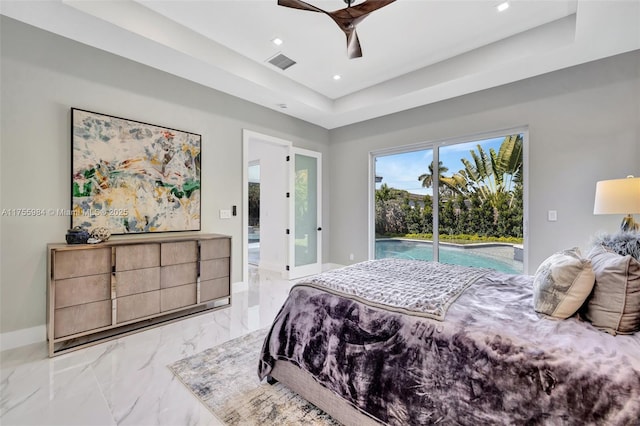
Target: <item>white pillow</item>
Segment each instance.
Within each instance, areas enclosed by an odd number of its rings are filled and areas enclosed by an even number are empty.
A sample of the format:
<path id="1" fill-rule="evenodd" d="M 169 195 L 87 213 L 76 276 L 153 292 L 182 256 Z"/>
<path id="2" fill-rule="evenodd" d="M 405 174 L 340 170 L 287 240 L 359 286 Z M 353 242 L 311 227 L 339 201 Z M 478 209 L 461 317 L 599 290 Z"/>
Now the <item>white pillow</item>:
<path id="1" fill-rule="evenodd" d="M 539 266 L 534 277 L 534 309 L 538 312 L 559 319 L 565 319 L 575 314 L 589 296 L 594 286 L 595 277 L 590 260 L 581 257 L 580 249 L 576 248 L 559 252 L 552 255 Z"/>

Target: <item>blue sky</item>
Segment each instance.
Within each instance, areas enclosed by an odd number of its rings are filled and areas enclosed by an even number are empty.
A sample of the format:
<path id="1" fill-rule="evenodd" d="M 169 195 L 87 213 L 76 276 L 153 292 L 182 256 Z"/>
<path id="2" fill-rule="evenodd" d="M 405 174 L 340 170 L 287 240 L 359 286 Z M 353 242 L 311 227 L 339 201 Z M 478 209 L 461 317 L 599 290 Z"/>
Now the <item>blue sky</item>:
<path id="1" fill-rule="evenodd" d="M 376 162 L 376 175 L 384 177 L 382 182 L 375 185 L 377 189 L 385 182 L 390 188 L 403 189 L 415 194 L 432 194 L 432 189 L 422 188 L 418 176 L 428 171 L 428 166 L 433 160 L 431 149 L 377 157 Z M 492 147 L 497 153 L 504 137 L 475 141 L 447 146 L 440 148 L 440 161 L 449 169 L 444 176 L 449 176 L 465 167 L 459 159 L 464 158 L 471 160 L 470 151 L 475 149 L 479 143 L 487 153 Z"/>

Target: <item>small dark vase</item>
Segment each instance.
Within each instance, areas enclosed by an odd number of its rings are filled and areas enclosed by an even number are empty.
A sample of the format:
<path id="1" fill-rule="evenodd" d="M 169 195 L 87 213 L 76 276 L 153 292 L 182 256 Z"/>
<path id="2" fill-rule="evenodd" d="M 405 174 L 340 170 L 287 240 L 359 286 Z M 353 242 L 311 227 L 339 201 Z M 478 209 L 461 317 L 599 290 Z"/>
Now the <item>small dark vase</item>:
<path id="1" fill-rule="evenodd" d="M 67 244 L 86 244 L 90 236 L 88 231 L 81 228 L 78 226 L 68 230 L 66 236 L 66 240 Z"/>

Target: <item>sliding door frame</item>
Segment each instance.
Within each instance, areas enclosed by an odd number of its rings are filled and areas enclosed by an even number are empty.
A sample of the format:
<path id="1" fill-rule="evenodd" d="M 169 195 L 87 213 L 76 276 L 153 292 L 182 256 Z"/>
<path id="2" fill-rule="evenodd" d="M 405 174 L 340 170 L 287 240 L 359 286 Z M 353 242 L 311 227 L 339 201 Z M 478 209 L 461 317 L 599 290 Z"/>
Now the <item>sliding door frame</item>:
<path id="1" fill-rule="evenodd" d="M 529 233 L 528 229 L 529 203 L 529 130 L 527 125 L 451 138 L 442 139 L 386 148 L 369 152 L 369 181 L 368 199 L 369 203 L 368 210 L 368 239 L 369 243 L 368 252 L 368 259 L 375 260 L 375 197 L 376 185 L 375 178 L 376 174 L 375 167 L 377 157 L 422 150 L 432 150 L 434 166 L 439 164 L 439 149 L 448 146 L 517 134 L 523 134 L 523 248 L 524 252 L 523 263 L 523 269 L 525 274 L 529 273 Z M 433 191 L 434 218 L 433 223 L 434 231 L 433 235 L 434 251 L 434 260 L 437 261 L 439 257 L 438 253 L 439 241 L 438 229 L 439 225 L 438 220 L 438 191 Z M 434 173 L 432 188 L 439 188 L 439 173 Z"/>

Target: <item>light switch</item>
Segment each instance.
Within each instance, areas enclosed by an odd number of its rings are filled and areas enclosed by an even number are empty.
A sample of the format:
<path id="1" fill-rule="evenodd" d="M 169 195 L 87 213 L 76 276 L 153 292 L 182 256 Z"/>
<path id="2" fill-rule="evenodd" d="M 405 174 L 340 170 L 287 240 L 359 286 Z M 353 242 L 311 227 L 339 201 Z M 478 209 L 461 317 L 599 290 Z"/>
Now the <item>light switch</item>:
<path id="1" fill-rule="evenodd" d="M 230 219 L 232 215 L 231 210 L 229 210 L 221 209 L 219 212 L 220 219 Z"/>
<path id="2" fill-rule="evenodd" d="M 554 222 L 552 221 L 557 221 L 557 211 L 553 210 L 549 210 L 548 213 L 548 221 Z"/>

